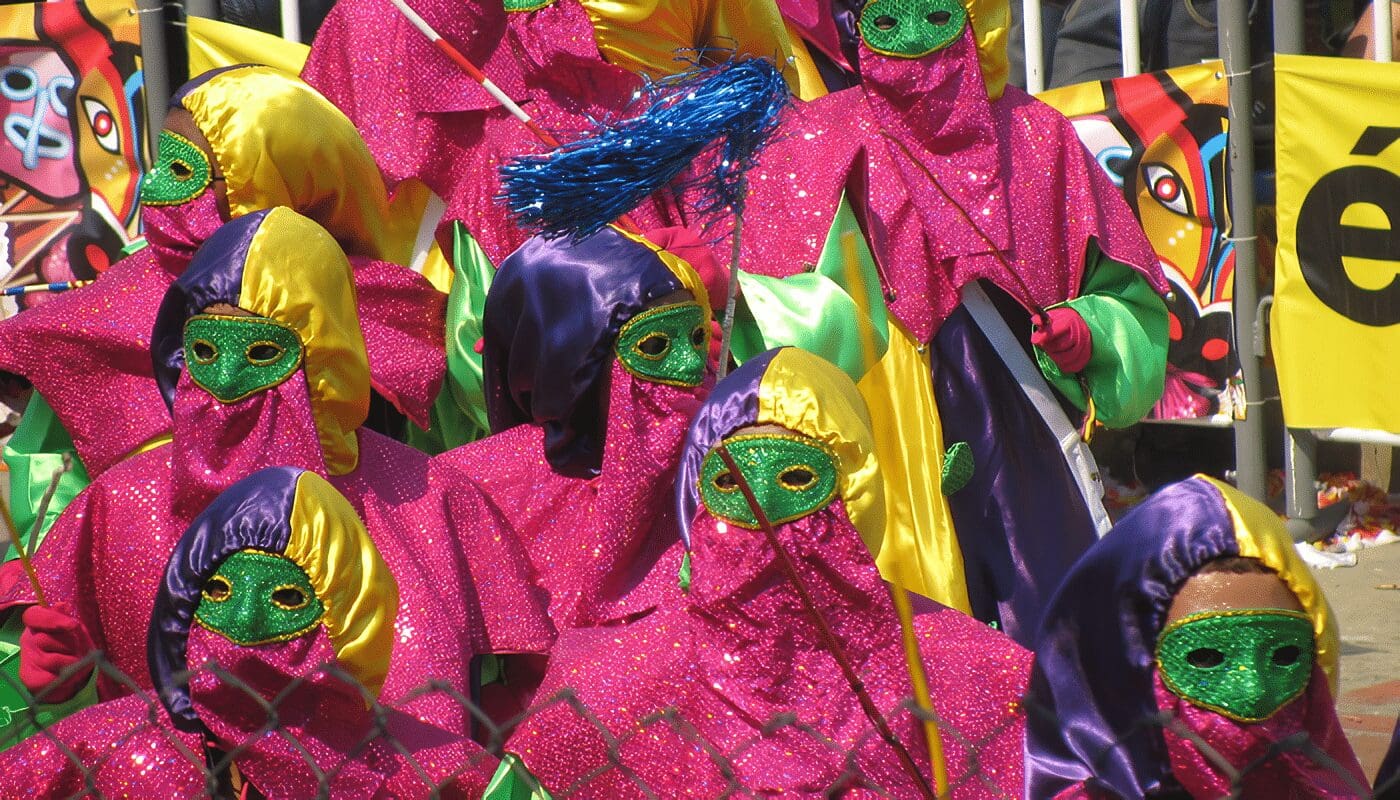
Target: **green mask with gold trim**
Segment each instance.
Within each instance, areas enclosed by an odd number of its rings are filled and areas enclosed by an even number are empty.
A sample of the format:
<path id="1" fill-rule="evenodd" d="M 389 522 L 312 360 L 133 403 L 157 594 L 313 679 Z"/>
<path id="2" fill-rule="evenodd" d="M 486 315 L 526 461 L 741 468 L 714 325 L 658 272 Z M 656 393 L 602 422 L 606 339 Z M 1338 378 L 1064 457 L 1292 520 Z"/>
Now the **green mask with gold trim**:
<path id="1" fill-rule="evenodd" d="M 691 387 L 699 385 L 704 377 L 709 346 L 709 327 L 703 310 L 697 302 L 685 302 L 648 309 L 631 318 L 619 331 L 615 352 L 622 365 L 630 374 L 642 380 L 676 386 Z"/>
<path id="2" fill-rule="evenodd" d="M 859 20 L 859 31 L 866 45 L 875 52 L 892 57 L 919 58 L 947 47 L 962 35 L 968 23 L 967 11 L 959 0 L 875 0 L 864 7 Z"/>
<path id="3" fill-rule="evenodd" d="M 250 646 L 290 640 L 311 630 L 320 624 L 325 611 L 306 574 L 298 565 L 283 556 L 251 550 L 242 550 L 229 555 L 205 584 L 194 618 L 203 626 L 239 645 Z"/>
<path id="4" fill-rule="evenodd" d="M 300 338 L 294 329 L 269 318 L 216 315 L 196 315 L 188 320 L 184 329 L 184 350 L 186 366 L 193 381 L 220 401 L 231 403 L 276 386 L 292 375 L 302 363 L 303 350 Z"/>
<path id="5" fill-rule="evenodd" d="M 159 136 L 156 164 L 141 180 L 141 202 L 146 205 L 159 206 L 184 204 L 200 196 L 211 183 L 213 176 L 211 165 L 205 152 L 187 138 L 164 129 Z"/>
<path id="6" fill-rule="evenodd" d="M 838 472 L 835 455 L 819 442 L 802 435 L 762 434 L 743 434 L 725 439 L 724 444 L 771 524 L 791 521 L 811 514 L 827 506 L 836 494 Z M 712 515 L 745 528 L 756 529 L 759 525 L 741 489 L 716 451 L 712 450 L 705 458 L 701 468 L 700 491 L 702 502 Z"/>
<path id="7" fill-rule="evenodd" d="M 1278 609 L 1246 609 L 1189 615 L 1169 625 L 1158 638 L 1157 655 L 1158 669 L 1167 688 L 1187 701 L 1242 722 L 1257 722 L 1268 718 L 1303 692 L 1310 681 L 1315 651 L 1314 630 L 1310 618 L 1304 613 Z"/>

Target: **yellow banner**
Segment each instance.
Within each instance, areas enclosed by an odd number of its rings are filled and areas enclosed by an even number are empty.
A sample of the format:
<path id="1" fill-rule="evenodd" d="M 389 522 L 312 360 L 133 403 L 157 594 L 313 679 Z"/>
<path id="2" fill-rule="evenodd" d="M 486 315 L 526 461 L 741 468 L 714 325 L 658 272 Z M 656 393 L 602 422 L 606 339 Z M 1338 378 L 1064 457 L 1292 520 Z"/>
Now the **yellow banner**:
<path id="1" fill-rule="evenodd" d="M 1400 65 L 1336 58 L 1279 55 L 1276 64 L 1278 231 L 1275 301 L 1272 317 L 1273 342 L 1286 425 L 1307 428 L 1365 428 L 1400 433 L 1400 392 L 1394 391 L 1394 377 L 1400 356 L 1400 162 Z"/>

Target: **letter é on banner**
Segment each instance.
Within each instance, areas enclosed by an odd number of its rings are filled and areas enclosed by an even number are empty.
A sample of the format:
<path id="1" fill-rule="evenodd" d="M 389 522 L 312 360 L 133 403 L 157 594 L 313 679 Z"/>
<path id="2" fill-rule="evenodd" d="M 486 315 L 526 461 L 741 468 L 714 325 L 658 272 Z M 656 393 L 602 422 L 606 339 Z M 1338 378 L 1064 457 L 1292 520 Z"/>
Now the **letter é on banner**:
<path id="1" fill-rule="evenodd" d="M 1297 251 L 1303 277 L 1312 291 L 1329 308 L 1358 323 L 1378 327 L 1400 324 L 1400 275 L 1395 276 L 1384 288 L 1370 289 L 1355 283 L 1344 265 L 1347 258 L 1389 262 L 1400 272 L 1400 175 L 1379 166 L 1351 165 L 1329 172 L 1317 180 L 1300 207 L 1296 233 Z M 1364 130 L 1351 151 L 1352 157 L 1375 158 L 1400 138 L 1400 128 L 1371 126 Z M 1342 222 L 1347 210 L 1359 203 L 1378 208 L 1388 222 L 1384 227 L 1359 226 Z"/>

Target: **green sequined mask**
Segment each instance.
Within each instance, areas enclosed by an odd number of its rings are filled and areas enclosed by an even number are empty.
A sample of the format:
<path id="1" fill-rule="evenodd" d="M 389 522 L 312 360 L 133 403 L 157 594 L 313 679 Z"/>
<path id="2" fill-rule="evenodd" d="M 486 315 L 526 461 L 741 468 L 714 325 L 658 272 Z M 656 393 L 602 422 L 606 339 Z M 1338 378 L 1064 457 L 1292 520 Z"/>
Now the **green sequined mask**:
<path id="1" fill-rule="evenodd" d="M 141 180 L 141 200 L 143 204 L 156 206 L 179 205 L 190 201 L 201 195 L 212 181 L 213 173 L 207 155 L 191 141 L 171 131 L 162 131 L 159 137 L 157 158 L 154 166 Z"/>
<path id="2" fill-rule="evenodd" d="M 290 640 L 311 630 L 321 622 L 325 611 L 305 572 L 296 564 L 283 556 L 251 550 L 242 550 L 229 555 L 205 584 L 194 616 L 201 625 L 239 645 L 249 646 Z"/>
<path id="3" fill-rule="evenodd" d="M 864 7 L 859 20 L 860 34 L 868 47 L 878 53 L 893 57 L 918 58 L 945 48 L 963 34 L 968 22 L 967 13 L 960 0 L 875 0 Z"/>
<path id="4" fill-rule="evenodd" d="M 283 324 L 267 318 L 217 315 L 198 315 L 189 319 L 184 330 L 184 349 L 186 365 L 192 380 L 223 403 L 232 403 L 280 384 L 294 373 L 302 362 L 302 344 L 296 332 Z"/>
<path id="5" fill-rule="evenodd" d="M 1165 685 L 1174 693 L 1193 704 L 1245 723 L 1265 720 L 1304 691 L 1311 677 L 1315 648 L 1313 625 L 1306 614 L 1285 610 L 1251 609 L 1235 611 L 1209 612 L 1185 617 L 1168 626 L 1157 640 L 1157 663 Z"/>
<path id="6" fill-rule="evenodd" d="M 624 369 L 639 379 L 675 386 L 693 387 L 699 385 L 704 377 L 709 344 L 709 330 L 703 309 L 694 301 L 649 309 L 634 316 L 619 331 L 615 351 Z"/>
<path id="7" fill-rule="evenodd" d="M 836 494 L 838 473 L 835 456 L 824 445 L 807 437 L 777 434 L 746 434 L 725 439 L 723 443 L 752 490 L 760 506 L 771 523 L 776 524 L 804 517 L 825 507 Z M 703 462 L 700 481 L 701 499 L 708 511 L 715 516 L 745 528 L 756 529 L 759 525 L 744 495 L 717 452 L 711 450 Z"/>

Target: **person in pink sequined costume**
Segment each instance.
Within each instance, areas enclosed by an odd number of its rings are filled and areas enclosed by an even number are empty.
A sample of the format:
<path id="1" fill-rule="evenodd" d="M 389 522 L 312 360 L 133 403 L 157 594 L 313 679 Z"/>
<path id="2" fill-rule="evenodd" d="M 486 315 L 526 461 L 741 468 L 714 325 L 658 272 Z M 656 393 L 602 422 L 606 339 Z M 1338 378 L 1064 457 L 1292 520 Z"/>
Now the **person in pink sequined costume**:
<path id="1" fill-rule="evenodd" d="M 421 698 L 398 706 L 380 707 L 381 688 L 403 648 L 397 621 L 405 611 L 397 583 L 350 504 L 318 474 L 280 467 L 261 470 L 231 486 L 191 523 L 174 547 L 157 594 L 150 627 L 149 669 L 160 700 L 144 692 L 85 709 L 0 755 L 0 778 L 6 797 L 56 797 L 92 788 L 109 796 L 186 797 L 212 789 L 215 796 L 302 800 L 324 790 L 337 799 L 422 798 L 438 787 L 442 797 L 479 798 L 497 761 L 459 731 L 422 720 Z"/>
<path id="2" fill-rule="evenodd" d="M 612 622 L 642 613 L 656 603 L 657 580 L 645 580 L 659 562 L 674 575 L 681 559 L 668 497 L 686 425 L 709 389 L 711 313 L 705 286 L 693 268 L 673 252 L 686 249 L 687 240 L 672 230 L 666 238 L 672 249 L 663 249 L 644 238 L 607 228 L 581 241 L 533 237 L 502 263 L 486 301 L 483 355 L 488 415 L 495 435 L 435 457 L 442 469 L 475 478 L 510 522 L 550 594 L 550 615 L 559 629 Z"/>
<path id="3" fill-rule="evenodd" d="M 403 605 L 398 621 L 399 657 L 384 686 L 386 698 L 395 699 L 430 676 L 467 695 L 474 690 L 472 656 L 489 652 L 542 652 L 554 635 L 528 562 L 494 507 L 467 478 L 434 474 L 425 455 L 359 426 L 368 408 L 370 379 L 350 285 L 350 266 L 329 233 L 286 207 L 249 214 L 226 224 L 207 241 L 161 303 L 152 350 L 157 377 L 172 416 L 173 442 L 124 461 L 97 480 L 65 512 L 33 558 L 48 597 L 66 602 L 112 664 L 146 687 L 143 663 L 151 607 L 162 570 L 179 531 L 224 488 L 264 466 L 287 465 L 324 475 L 365 517 L 377 547 L 397 578 Z M 16 562 L 1 573 L 4 606 L 32 603 L 32 592 Z M 456 731 L 470 729 L 470 713 L 440 697 L 429 701 L 436 722 Z"/>
<path id="4" fill-rule="evenodd" d="M 548 789 L 574 797 L 620 798 L 645 796 L 714 798 L 728 792 L 820 797 L 842 789 L 863 797 L 870 790 L 915 798 L 934 781 L 924 730 L 908 709 L 914 695 L 896 609 L 869 552 L 883 532 L 883 498 L 864 407 L 850 380 L 831 364 L 789 347 L 753 358 L 719 384 L 691 423 L 675 489 L 688 565 L 655 612 L 622 626 L 562 632 L 538 696 L 538 708 L 508 739 L 505 750 Z M 1029 670 L 1030 654 L 1003 635 L 952 609 L 921 602 L 912 619 L 942 737 L 951 798 L 998 797 L 1020 790 L 1023 720 L 1018 704 Z M 716 452 L 721 444 L 733 455 L 835 641 L 824 639 Z M 841 651 L 916 769 L 906 772 L 895 749 L 879 737 L 833 655 L 833 645 Z"/>
<path id="5" fill-rule="evenodd" d="M 795 106 L 751 176 L 741 245 L 744 295 L 754 333 L 741 337 L 743 357 L 780 344 L 804 347 L 845 365 L 834 351 L 870 331 L 864 328 L 833 335 L 827 301 L 867 307 L 880 358 L 852 370 L 871 409 L 878 449 L 891 477 L 889 529 L 877 564 L 912 590 L 992 622 L 1023 643 L 1030 641 L 1040 607 L 1065 571 L 1108 525 L 1088 450 L 1075 435 L 1093 399 L 1094 418 L 1110 427 L 1134 423 L 1161 394 L 1166 344 L 1165 281 L 1146 239 L 1120 196 L 1061 114 L 1013 88 L 991 101 L 979 64 L 976 33 L 960 0 L 869 0 L 849 22 L 847 48 L 857 59 L 860 84 Z M 851 233 L 869 268 L 853 285 L 842 276 L 857 264 L 832 244 Z M 945 487 L 948 513 L 941 519 L 928 511 L 940 508 Z"/>
<path id="6" fill-rule="evenodd" d="M 1279 518 L 1265 505 L 1214 479 L 1198 476 L 1164 487 L 1128 513 L 1077 563 L 1046 609 L 1036 644 L 1036 661 L 1027 698 L 1027 798 L 1110 800 L 1118 798 L 1277 798 L 1289 800 L 1369 797 L 1368 782 L 1342 729 L 1333 700 L 1341 641 L 1334 613 Z"/>
<path id="7" fill-rule="evenodd" d="M 207 72 L 175 92 L 153 171 L 143 178 L 142 219 L 148 246 L 116 263 L 92 285 L 56 296 L 51 301 L 0 323 L 0 368 L 28 378 L 71 436 L 88 474 L 94 478 L 117 462 L 169 434 L 169 421 L 151 370 L 149 348 L 156 309 L 167 287 L 184 272 L 198 246 L 225 221 L 261 209 L 286 205 L 311 216 L 328 229 L 351 257 L 374 389 L 424 428 L 446 367 L 443 349 L 445 296 L 408 268 L 423 194 L 404 190 L 391 204 L 373 159 L 347 118 L 303 82 L 269 67 L 246 65 Z"/>

